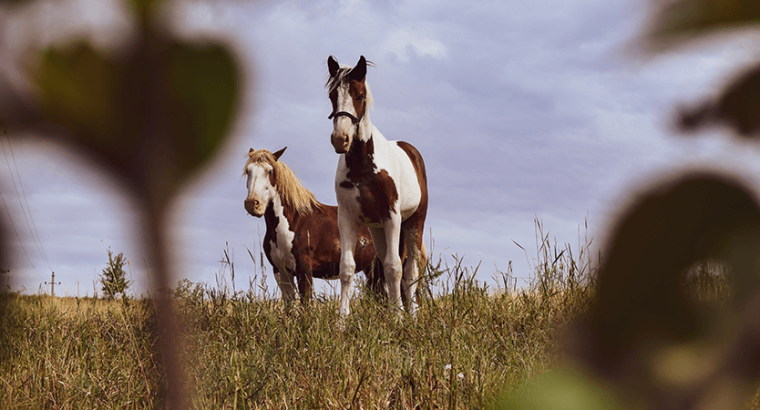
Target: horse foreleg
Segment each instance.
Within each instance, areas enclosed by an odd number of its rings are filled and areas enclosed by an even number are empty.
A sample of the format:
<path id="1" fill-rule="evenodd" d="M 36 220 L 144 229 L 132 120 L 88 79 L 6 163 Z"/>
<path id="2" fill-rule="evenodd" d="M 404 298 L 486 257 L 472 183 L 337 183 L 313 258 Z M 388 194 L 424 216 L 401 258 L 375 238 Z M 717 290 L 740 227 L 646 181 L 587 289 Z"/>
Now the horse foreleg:
<path id="1" fill-rule="evenodd" d="M 401 291 L 402 267 L 401 258 L 399 254 L 400 230 L 400 217 L 393 217 L 386 221 L 382 230 L 371 229 L 374 243 L 376 236 L 381 236 L 380 231 L 384 238 L 385 254 L 382 258 L 390 304 L 402 310 L 403 306 L 401 296 Z"/>
<path id="2" fill-rule="evenodd" d="M 305 273 L 299 273 L 297 279 L 298 289 L 302 304 L 308 303 L 311 299 L 312 293 L 313 278 L 310 272 Z"/>
<path id="3" fill-rule="evenodd" d="M 275 268 L 274 273 L 275 279 L 282 294 L 282 299 L 286 302 L 290 302 L 295 299 L 295 284 L 293 275 L 285 269 L 279 269 Z"/>
<path id="4" fill-rule="evenodd" d="M 345 218 L 341 217 L 341 212 L 339 207 L 338 214 L 338 221 L 341 244 L 341 248 L 340 271 L 339 276 L 341 284 L 340 304 L 339 311 L 340 316 L 346 316 L 350 313 L 349 300 L 350 302 L 352 281 L 356 268 L 356 263 L 354 257 L 355 246 L 357 239 L 359 226 L 357 222 L 351 218 Z"/>

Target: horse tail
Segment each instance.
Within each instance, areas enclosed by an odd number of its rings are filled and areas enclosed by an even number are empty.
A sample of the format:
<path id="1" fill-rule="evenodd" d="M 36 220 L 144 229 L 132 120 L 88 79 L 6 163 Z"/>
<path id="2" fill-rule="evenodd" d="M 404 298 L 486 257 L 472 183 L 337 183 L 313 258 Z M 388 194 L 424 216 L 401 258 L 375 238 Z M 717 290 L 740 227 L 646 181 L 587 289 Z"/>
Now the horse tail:
<path id="1" fill-rule="evenodd" d="M 418 271 L 420 277 L 424 276 L 425 273 L 427 268 L 428 262 L 428 256 L 426 247 L 424 241 L 423 241 L 421 245 L 419 257 L 419 260 L 417 261 L 419 269 Z"/>

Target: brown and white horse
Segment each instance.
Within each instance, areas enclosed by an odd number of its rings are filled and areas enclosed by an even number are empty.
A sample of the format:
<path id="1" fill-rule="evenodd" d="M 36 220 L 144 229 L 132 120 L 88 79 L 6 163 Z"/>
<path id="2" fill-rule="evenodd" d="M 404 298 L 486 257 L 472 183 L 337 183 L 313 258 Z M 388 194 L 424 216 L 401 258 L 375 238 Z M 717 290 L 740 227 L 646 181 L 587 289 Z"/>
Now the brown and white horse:
<path id="1" fill-rule="evenodd" d="M 299 293 L 302 301 L 310 300 L 312 292 L 312 278 L 335 279 L 339 278 L 340 238 L 337 223 L 338 208 L 320 203 L 309 190 L 302 186 L 289 167 L 279 160 L 287 147 L 273 153 L 264 149 L 256 151 L 251 147 L 243 172 L 247 179 L 248 194 L 244 202 L 245 210 L 254 217 L 265 217 L 266 231 L 263 245 L 266 256 L 273 268 L 275 278 L 286 302 L 295 299 L 294 276 L 297 280 Z M 385 294 L 382 268 L 376 259 L 371 237 L 365 228 L 356 236 L 354 261 L 356 269 L 364 271 L 370 287 L 378 297 Z"/>
<path id="2" fill-rule="evenodd" d="M 340 315 L 348 315 L 351 283 L 355 270 L 356 239 L 361 227 L 368 227 L 373 240 L 376 252 L 383 265 L 391 304 L 402 308 L 402 290 L 404 302 L 411 314 L 415 314 L 416 304 L 414 299 L 420 267 L 424 257 L 423 233 L 428 204 L 427 180 L 424 162 L 419 152 L 411 144 L 401 141 L 388 141 L 370 121 L 369 109 L 372 103 L 372 97 L 366 81 L 367 62 L 362 55 L 355 67 L 341 66 L 331 55 L 327 61 L 330 78 L 326 84 L 333 110 L 328 118 L 333 120 L 332 145 L 340 156 L 336 173 L 335 186 L 338 205 L 338 223 L 341 239 L 340 277 L 341 281 Z"/>

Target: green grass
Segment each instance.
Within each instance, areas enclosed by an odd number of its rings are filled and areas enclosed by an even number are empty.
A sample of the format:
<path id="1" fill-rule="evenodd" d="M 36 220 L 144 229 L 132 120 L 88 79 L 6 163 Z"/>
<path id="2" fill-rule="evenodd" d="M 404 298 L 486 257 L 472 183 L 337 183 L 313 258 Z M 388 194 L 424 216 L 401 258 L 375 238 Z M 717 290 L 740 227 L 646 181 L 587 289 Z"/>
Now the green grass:
<path id="1" fill-rule="evenodd" d="M 343 320 L 338 317 L 336 298 L 318 297 L 307 306 L 282 304 L 252 281 L 250 290 L 233 294 L 198 283 L 182 282 L 173 293 L 185 331 L 182 340 L 190 403 L 197 409 L 296 408 L 346 409 L 350 408 L 447 409 L 488 408 L 505 392 L 542 373 L 559 360 L 558 342 L 563 326 L 583 312 L 591 297 L 595 266 L 584 244 L 577 252 L 551 244 L 539 227 L 539 244 L 533 261 L 531 285 L 518 290 L 510 272 L 496 274 L 502 286 L 487 287 L 473 279 L 478 268 L 464 268 L 455 257 L 451 266 L 439 262 L 430 268 L 416 318 L 389 314 L 389 308 L 360 288 L 351 302 L 351 315 Z M 161 408 L 163 381 L 154 308 L 151 300 L 112 301 L 6 294 L 0 341 L 0 408 L 14 409 Z"/>

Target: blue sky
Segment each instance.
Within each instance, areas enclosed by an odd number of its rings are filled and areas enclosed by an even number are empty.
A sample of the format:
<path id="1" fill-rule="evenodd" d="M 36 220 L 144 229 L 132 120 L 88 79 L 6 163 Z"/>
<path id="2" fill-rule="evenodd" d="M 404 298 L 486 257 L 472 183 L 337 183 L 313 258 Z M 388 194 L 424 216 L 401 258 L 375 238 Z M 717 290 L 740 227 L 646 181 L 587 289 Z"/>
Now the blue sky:
<path id="1" fill-rule="evenodd" d="M 323 203 L 334 204 L 333 178 L 338 158 L 330 144 L 330 104 L 323 86 L 327 77 L 326 58 L 333 54 L 341 63 L 354 64 L 361 54 L 376 64 L 367 74 L 375 98 L 372 120 L 388 139 L 406 140 L 418 148 L 427 163 L 430 197 L 426 241 L 435 241 L 434 252 L 452 264 L 451 254 L 463 257 L 465 267 L 482 263 L 477 279 L 493 284 L 492 275 L 512 263 L 514 276 L 527 277 L 535 245 L 534 219 L 540 219 L 553 240 L 576 247 L 586 219 L 595 244 L 603 245 L 605 229 L 635 193 L 655 178 L 702 166 L 741 176 L 759 187 L 758 147 L 735 140 L 719 129 L 688 138 L 674 134 L 669 124 L 677 107 L 713 94 L 743 65 L 757 56 L 760 48 L 756 33 L 697 44 L 662 55 L 647 55 L 636 47 L 647 20 L 648 0 L 567 0 L 506 1 L 407 1 L 331 0 L 258 2 L 188 1 L 172 3 L 166 15 L 176 33 L 189 38 L 217 38 L 229 42 L 238 55 L 248 79 L 238 117 L 229 142 L 211 166 L 180 195 L 172 216 L 174 256 L 178 277 L 213 284 L 226 243 L 234 254 L 237 289 L 246 288 L 255 268 L 245 248 L 257 251 L 265 224 L 244 212 L 245 181 L 239 177 L 248 148 L 288 149 L 282 159 Z M 41 258 L 23 221 L 4 157 L 0 156 L 0 186 L 31 263 L 15 238 L 11 241 L 14 287 L 35 293 L 54 269 L 61 294 L 92 294 L 94 278 L 106 264 L 108 247 L 128 257 L 138 293 L 149 288 L 139 231 L 129 199 L 117 184 L 65 148 L 33 135 L 12 135 L 14 155 L 39 236 L 50 266 Z M 17 57 L 26 47 L 84 35 L 111 51 L 130 28 L 116 1 L 78 0 L 35 5 L 21 10 L 0 10 L 0 73 L 19 80 Z M 527 256 L 514 242 L 528 249 Z"/>

